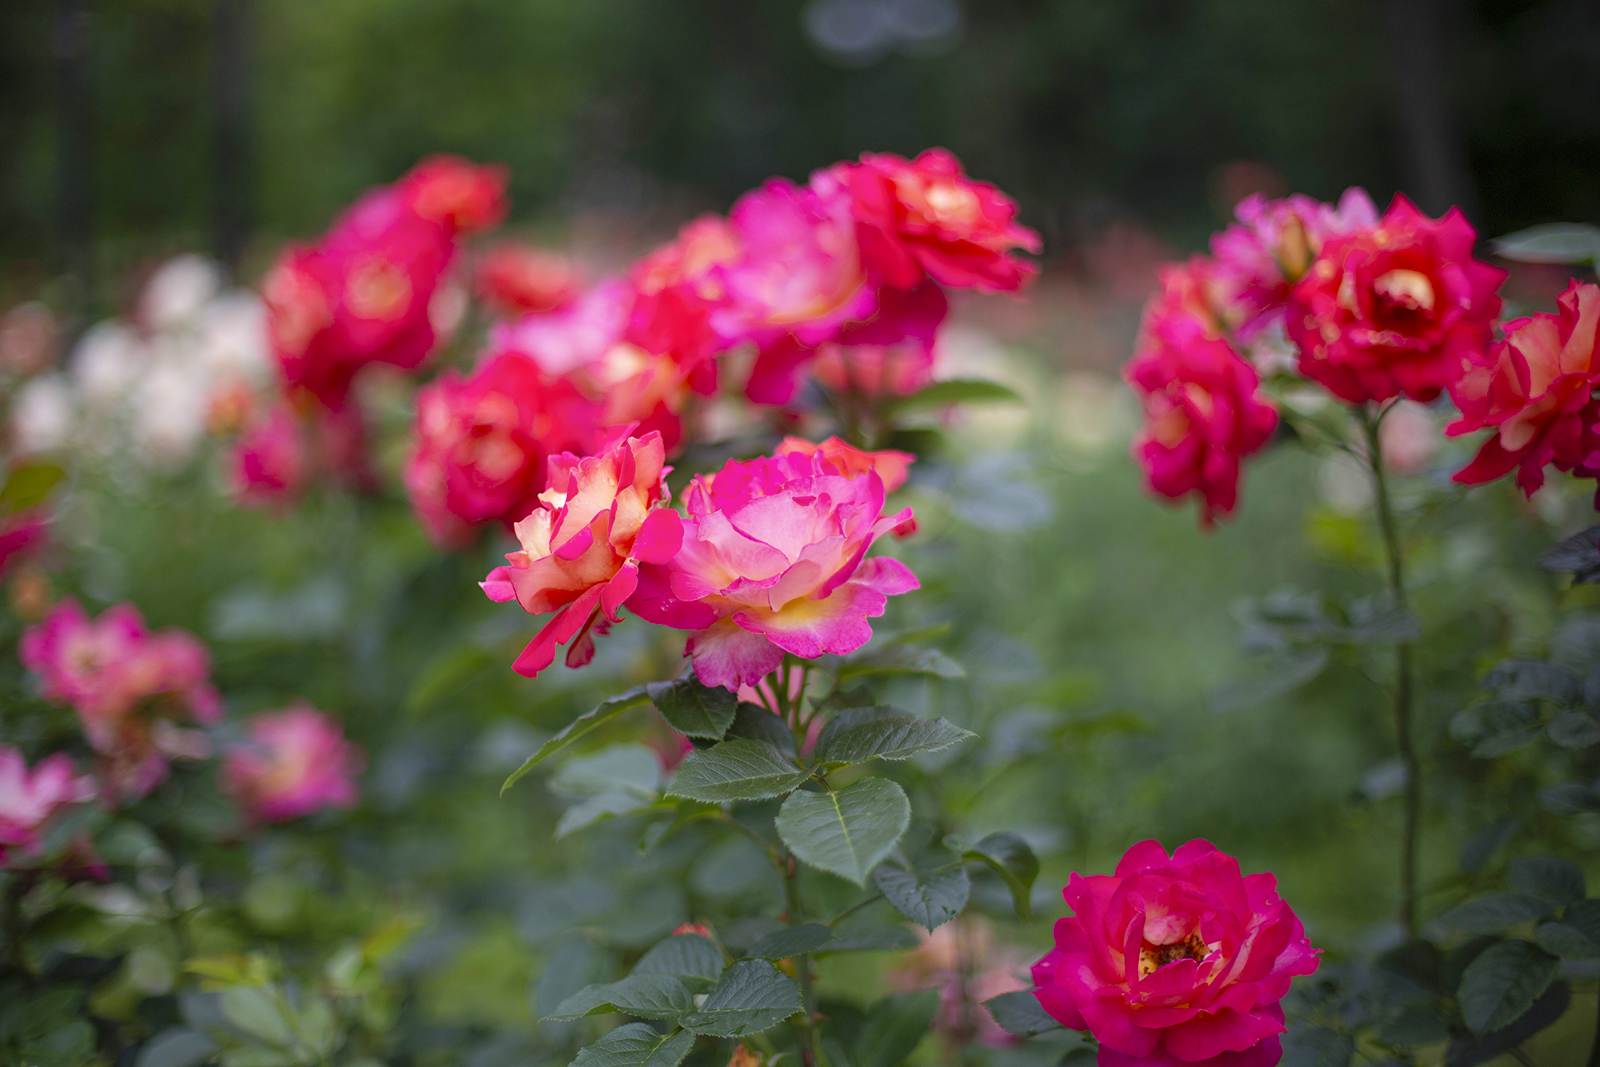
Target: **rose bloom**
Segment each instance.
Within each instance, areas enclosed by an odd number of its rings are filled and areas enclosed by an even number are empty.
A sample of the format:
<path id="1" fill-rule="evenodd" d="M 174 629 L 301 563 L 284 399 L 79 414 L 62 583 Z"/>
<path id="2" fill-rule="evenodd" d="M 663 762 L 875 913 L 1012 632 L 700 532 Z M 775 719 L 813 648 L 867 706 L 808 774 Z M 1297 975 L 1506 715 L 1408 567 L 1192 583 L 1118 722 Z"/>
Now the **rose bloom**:
<path id="1" fill-rule="evenodd" d="M 559 310 L 572 302 L 579 293 L 579 274 L 575 265 L 563 255 L 513 242 L 502 242 L 487 250 L 478 261 L 475 274 L 476 290 L 483 300 L 503 313 L 512 314 L 541 313 Z"/>
<path id="2" fill-rule="evenodd" d="M 782 405 L 792 402 L 800 391 L 800 372 L 809 364 L 814 375 L 828 384 L 824 376 L 839 368 L 837 380 L 865 394 L 886 392 L 885 386 L 905 388 L 925 374 L 931 377 L 936 337 L 948 313 L 948 300 L 937 284 L 925 282 L 910 291 L 883 287 L 876 292 L 874 305 L 863 318 L 843 324 L 818 347 L 805 342 L 793 333 L 761 348 L 746 385 L 746 397 L 759 404 Z M 865 388 L 875 381 L 878 389 Z"/>
<path id="3" fill-rule="evenodd" d="M 1471 364 L 1484 362 L 1502 302 L 1495 292 L 1507 273 L 1471 258 L 1476 233 L 1457 208 L 1432 221 L 1399 194 L 1376 226 L 1329 239 L 1313 265 L 1291 291 L 1285 322 L 1289 337 L 1300 349 L 1298 369 L 1349 404 L 1385 400 L 1400 394 L 1427 403 L 1460 380 Z"/>
<path id="4" fill-rule="evenodd" d="M 877 538 L 912 518 L 911 509 L 884 516 L 885 481 L 873 470 L 848 478 L 825 454 L 795 452 L 744 462 L 730 461 L 713 476 L 697 476 L 687 491 L 682 547 L 669 564 L 642 567 L 638 591 L 628 607 L 649 621 L 693 631 L 684 654 L 693 656 L 696 676 L 707 685 L 755 685 L 780 664 L 786 651 L 803 658 L 853 652 L 872 637 L 868 619 L 883 614 L 889 596 L 918 588 L 917 579 L 905 565 L 888 557 L 863 558 Z"/>
<path id="5" fill-rule="evenodd" d="M 301 700 L 281 710 L 256 716 L 247 722 L 247 741 L 230 746 L 223 759 L 221 784 L 253 823 L 282 822 L 307 815 L 326 807 L 351 808 L 359 798 L 356 781 L 365 761 L 360 749 L 345 739 L 337 721 Z"/>
<path id="6" fill-rule="evenodd" d="M 1293 977 L 1315 973 L 1320 962 L 1296 915 L 1278 895 L 1273 874 L 1241 875 L 1238 862 L 1204 840 L 1193 840 L 1169 856 L 1157 841 L 1144 841 L 1128 850 L 1112 875 L 1072 875 L 1063 895 L 1074 914 L 1055 923 L 1055 947 L 1032 968 L 1037 996 L 1044 1010 L 1068 1028 L 1089 1032 L 1100 1042 L 1099 1067 L 1273 1067 L 1282 1055 L 1278 1035 L 1286 1030 L 1281 1002 Z"/>
<path id="7" fill-rule="evenodd" d="M 587 453 L 599 440 L 599 407 L 582 395 L 569 380 L 547 377 L 532 360 L 510 351 L 493 357 L 464 380 L 452 370 L 418 392 L 414 448 L 405 470 L 405 483 L 417 518 L 437 545 L 456 548 L 470 543 L 478 526 L 497 521 L 508 524 L 529 513 L 542 486 L 548 456 L 570 450 Z"/>
<path id="8" fill-rule="evenodd" d="M 565 661 L 569 667 L 583 666 L 594 656 L 594 634 L 607 632 L 638 585 L 640 564 L 665 563 L 678 551 L 683 531 L 678 513 L 666 507 L 665 450 L 659 433 L 650 433 L 641 438 L 627 437 L 603 448 L 600 454 L 581 458 L 568 452 L 549 459 L 548 483 L 532 512 L 513 527 L 522 548 L 507 555 L 508 565 L 493 569 L 481 585 L 488 597 L 500 603 L 514 599 L 530 614 L 556 613 L 519 655 L 514 670 L 531 678 L 553 662 L 557 646 L 572 642 Z"/>
<path id="9" fill-rule="evenodd" d="M 1474 365 L 1450 392 L 1463 416 L 1446 429 L 1451 437 L 1493 427 L 1473 461 L 1454 475 L 1454 480 L 1467 485 L 1483 484 L 1517 469 L 1517 483 L 1529 497 L 1543 485 L 1545 465 L 1596 477 L 1600 471 L 1589 458 L 1600 451 L 1600 403 L 1592 398 L 1600 379 L 1600 286 L 1573 281 L 1560 298 L 1558 314 L 1538 314 L 1506 323 L 1504 339 L 1493 348 L 1487 365 Z"/>
<path id="10" fill-rule="evenodd" d="M 1278 201 L 1253 193 L 1238 204 L 1235 213 L 1238 220 L 1210 240 L 1219 281 L 1234 305 L 1226 316 L 1237 323 L 1241 339 L 1248 340 L 1280 316 L 1293 286 L 1304 274 L 1329 238 L 1377 226 L 1377 210 L 1364 190 L 1353 186 L 1344 193 L 1336 207 L 1299 194 Z"/>
<path id="11" fill-rule="evenodd" d="M 222 716 L 221 699 L 209 682 L 209 657 L 203 645 L 189 633 L 174 627 L 151 633 L 137 608 L 127 602 L 113 606 L 91 621 L 74 599 L 65 599 L 41 622 L 25 631 L 18 647 L 23 666 L 39 675 L 42 696 L 74 707 L 89 745 L 102 757 L 103 800 L 109 802 L 141 798 L 168 775 L 168 758 L 202 758 L 210 752 L 205 734 L 177 725 L 184 721 L 213 726 Z"/>
<path id="12" fill-rule="evenodd" d="M 1037 254 L 1042 246 L 1037 233 L 1016 223 L 1017 204 L 993 185 L 967 178 L 958 159 L 945 149 L 929 149 L 910 161 L 892 154 L 863 154 L 860 164 L 841 164 L 824 173 L 849 185 L 863 258 L 891 287 L 911 289 L 927 276 L 946 286 L 992 292 L 1017 292 L 1036 272 L 1036 266 L 1011 254 L 1018 247 Z"/>
<path id="13" fill-rule="evenodd" d="M 30 771 L 20 750 L 10 745 L 0 745 L 0 866 L 15 867 L 22 861 L 21 854 L 38 851 L 43 831 L 56 812 L 62 807 L 92 799 L 95 793 L 93 780 L 77 775 L 70 757 L 60 752 L 43 758 Z"/>
<path id="14" fill-rule="evenodd" d="M 1242 459 L 1266 445 L 1277 425 L 1278 411 L 1257 396 L 1259 381 L 1255 370 L 1203 322 L 1185 313 L 1168 314 L 1159 305 L 1147 313 L 1137 353 L 1124 370 L 1124 378 L 1142 399 L 1146 423 L 1131 445 L 1132 455 L 1144 470 L 1150 490 L 1174 500 L 1193 493 L 1200 497 L 1203 527 L 1234 512 Z"/>
<path id="15" fill-rule="evenodd" d="M 262 415 L 233 445 L 231 460 L 231 484 L 234 502 L 241 507 L 281 509 L 298 496 L 308 479 L 309 465 L 306 446 L 298 418 L 288 403 L 278 403 Z"/>
<path id="16" fill-rule="evenodd" d="M 821 346 L 811 369 L 812 376 L 825 387 L 837 393 L 848 394 L 852 393 L 875 397 L 906 397 L 933 383 L 933 352 L 917 342 L 903 342 L 895 345 L 852 345 L 828 344 Z"/>
<path id="17" fill-rule="evenodd" d="M 874 307 L 875 293 L 867 284 L 858 251 L 848 192 L 836 183 L 801 188 L 783 179 L 772 179 L 741 197 L 729 212 L 729 222 L 740 243 L 739 256 L 717 268 L 727 298 L 715 316 L 718 332 L 730 343 L 749 338 L 761 346 L 790 333 L 809 346 L 831 336 L 843 323 L 866 316 Z"/>
<path id="18" fill-rule="evenodd" d="M 6 515 L 0 522 L 0 576 L 5 575 L 12 565 L 32 554 L 48 541 L 48 521 L 38 508 Z"/>
<path id="19" fill-rule="evenodd" d="M 445 226 L 454 234 L 471 234 L 491 228 L 503 220 L 510 206 L 504 192 L 509 180 L 509 169 L 502 164 L 479 165 L 458 156 L 440 154 L 426 157 L 396 183 L 409 208 L 420 217 Z"/>

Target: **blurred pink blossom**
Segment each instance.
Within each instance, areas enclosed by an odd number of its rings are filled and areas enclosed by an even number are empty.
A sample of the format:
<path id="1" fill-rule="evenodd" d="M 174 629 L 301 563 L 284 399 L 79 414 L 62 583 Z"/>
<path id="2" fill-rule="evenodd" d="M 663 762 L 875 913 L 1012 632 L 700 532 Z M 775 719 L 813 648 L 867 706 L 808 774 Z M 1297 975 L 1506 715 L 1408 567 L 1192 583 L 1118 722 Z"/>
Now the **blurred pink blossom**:
<path id="1" fill-rule="evenodd" d="M 345 739 L 337 721 L 300 700 L 281 710 L 256 716 L 247 722 L 247 740 L 229 747 L 223 759 L 222 785 L 254 823 L 287 821 L 327 807 L 353 808 L 359 797 L 356 779 L 365 761 L 360 749 Z"/>
<path id="2" fill-rule="evenodd" d="M 92 779 L 76 774 L 71 758 L 62 752 L 42 758 L 30 771 L 20 750 L 10 745 L 0 745 L 0 866 L 14 867 L 24 862 L 23 855 L 38 850 L 43 832 L 55 813 L 64 806 L 93 799 L 96 790 Z"/>

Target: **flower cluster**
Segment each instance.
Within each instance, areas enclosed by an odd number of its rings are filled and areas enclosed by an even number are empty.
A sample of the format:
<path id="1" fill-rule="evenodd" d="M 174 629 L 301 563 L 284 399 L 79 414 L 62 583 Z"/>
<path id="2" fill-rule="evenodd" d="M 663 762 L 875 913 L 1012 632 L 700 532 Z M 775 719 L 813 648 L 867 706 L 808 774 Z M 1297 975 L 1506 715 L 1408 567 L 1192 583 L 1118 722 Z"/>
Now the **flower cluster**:
<path id="1" fill-rule="evenodd" d="M 948 152 L 930 151 L 914 160 L 875 154 L 814 173 L 805 186 L 775 178 L 737 200 L 726 217 L 705 216 L 685 225 L 674 240 L 641 258 L 628 272 L 576 294 L 576 273 L 565 262 L 512 246 L 493 249 L 479 264 L 478 287 L 496 307 L 529 312 L 494 324 L 479 366 L 465 378 L 448 377 L 422 391 L 407 482 L 415 511 L 437 543 L 456 547 L 481 525 L 516 523 L 543 485 L 547 456 L 590 453 L 620 425 L 658 433 L 669 456 L 690 439 L 694 398 L 715 396 L 724 383 L 724 356 L 739 351 L 754 354 L 749 373 L 737 386 L 753 404 L 783 407 L 796 399 L 806 368 L 834 392 L 889 398 L 914 392 L 932 380 L 933 343 L 949 307 L 943 287 L 1017 291 L 1035 271 L 1014 250 L 1038 250 L 1038 237 L 1015 222 L 1016 205 L 989 184 L 970 180 Z M 533 368 L 513 374 L 505 365 L 516 358 Z"/>
<path id="2" fill-rule="evenodd" d="M 74 600 L 60 602 L 43 621 L 24 632 L 18 650 L 24 666 L 37 675 L 41 696 L 74 709 L 83 736 L 99 761 L 93 780 L 74 776 L 70 758 L 60 752 L 42 759 L 30 774 L 17 751 L 0 746 L 0 848 L 33 849 L 41 828 L 59 807 L 96 796 L 108 809 L 123 806 L 146 796 L 170 774 L 172 759 L 197 760 L 209 757 L 216 747 L 207 729 L 221 724 L 224 704 L 210 681 L 209 653 L 193 635 L 176 627 L 151 632 L 135 605 L 122 602 L 91 619 Z M 248 724 L 248 741 L 226 746 L 223 784 L 252 822 L 291 819 L 326 806 L 350 806 L 356 798 L 355 778 L 361 768 L 360 753 L 344 740 L 336 722 L 302 702 L 276 713 L 260 715 Z"/>
<path id="3" fill-rule="evenodd" d="M 396 183 L 370 190 L 356 201 L 315 245 L 287 247 L 264 281 L 261 292 L 267 309 L 266 334 L 281 377 L 283 399 L 265 406 L 248 423 L 236 449 L 234 472 L 241 503 L 270 504 L 292 497 L 313 469 L 324 469 L 358 487 L 370 484 L 363 417 L 352 399 L 352 388 L 363 369 L 380 363 L 412 371 L 456 328 L 466 296 L 451 274 L 463 238 L 497 224 L 506 212 L 504 167 L 478 166 L 456 157 L 438 156 L 424 160 Z"/>
<path id="4" fill-rule="evenodd" d="M 900 453 L 864 453 L 836 441 L 817 446 L 790 444 L 771 457 L 727 464 L 714 475 L 696 476 L 686 494 L 686 517 L 666 507 L 664 447 L 658 432 L 624 439 L 596 457 L 563 454 L 549 460 L 548 486 L 533 513 L 515 525 L 522 548 L 488 576 L 482 587 L 494 601 L 516 600 L 530 614 L 557 613 L 516 660 L 516 670 L 531 676 L 553 662 L 556 647 L 571 641 L 567 665 L 585 664 L 593 654 L 593 637 L 618 620 L 624 607 L 647 621 L 692 631 L 686 649 L 702 682 L 734 689 L 759 683 L 789 653 L 805 658 L 852 652 L 871 638 L 869 618 L 883 614 L 888 596 L 918 588 L 915 576 L 894 558 L 865 556 L 874 540 L 912 521 L 910 508 L 884 515 L 887 481 L 902 480 L 910 457 Z"/>
<path id="5" fill-rule="evenodd" d="M 1281 1004 L 1293 978 L 1317 971 L 1320 951 L 1312 947 L 1297 916 L 1278 895 L 1272 874 L 1241 875 L 1239 863 L 1205 840 L 1194 840 L 1169 855 L 1157 841 L 1144 841 L 1129 849 L 1112 875 L 1071 876 L 1063 895 L 1074 914 L 1055 923 L 1055 947 L 1032 968 L 1037 997 L 1044 1010 L 1068 1028 L 1089 1032 L 1100 1042 L 1099 1067 L 1274 1067 L 1281 1055 L 1279 1036 L 1286 1030 Z"/>
<path id="6" fill-rule="evenodd" d="M 1358 406 L 1403 397 L 1424 403 L 1477 382 L 1488 365 L 1504 272 L 1472 258 L 1476 233 L 1457 209 L 1431 220 L 1400 195 L 1380 217 L 1363 190 L 1350 189 L 1335 207 L 1300 195 L 1273 202 L 1254 195 L 1238 205 L 1238 222 L 1212 238 L 1212 255 L 1163 269 L 1160 290 L 1146 308 L 1136 353 L 1124 376 L 1143 400 L 1146 422 L 1132 449 L 1152 491 L 1170 498 L 1198 495 L 1205 526 L 1235 510 L 1241 462 L 1269 442 L 1278 414 L 1260 390 L 1262 376 L 1313 382 L 1342 402 Z"/>

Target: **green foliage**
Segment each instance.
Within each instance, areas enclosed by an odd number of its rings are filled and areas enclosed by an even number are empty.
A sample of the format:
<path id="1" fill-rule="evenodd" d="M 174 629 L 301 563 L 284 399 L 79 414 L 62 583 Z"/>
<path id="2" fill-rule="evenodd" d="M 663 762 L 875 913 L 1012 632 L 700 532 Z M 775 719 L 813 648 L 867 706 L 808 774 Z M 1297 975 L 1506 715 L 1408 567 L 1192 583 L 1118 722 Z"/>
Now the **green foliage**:
<path id="1" fill-rule="evenodd" d="M 760 1032 L 777 1024 L 803 1008 L 800 991 L 794 980 L 777 970 L 771 963 L 758 959 L 743 959 L 731 964 L 697 1009 L 679 1019 L 682 1026 L 697 1033 L 719 1037 L 737 1037 Z"/>
<path id="2" fill-rule="evenodd" d="M 988 1009 L 999 1025 L 1016 1036 L 1026 1038 L 1062 1028 L 1060 1023 L 1046 1012 L 1033 992 L 1021 991 L 1002 994 L 984 1002 L 984 1006 Z"/>
<path id="3" fill-rule="evenodd" d="M 689 737 L 706 740 L 719 740 L 724 737 L 733 721 L 738 701 L 735 694 L 720 686 L 708 687 L 694 678 L 692 669 L 676 681 L 648 683 L 647 690 L 650 700 L 672 726 Z"/>
<path id="4" fill-rule="evenodd" d="M 1527 941 L 1511 940 L 1493 946 L 1482 953 L 1467 966 L 1457 993 L 1464 1021 L 1476 1035 L 1506 1027 L 1527 1011 L 1546 990 L 1556 975 L 1558 960 Z"/>
<path id="5" fill-rule="evenodd" d="M 811 776 L 809 771 L 797 768 L 778 748 L 764 741 L 735 739 L 722 742 L 708 749 L 690 753 L 673 779 L 669 791 L 671 795 L 712 803 L 736 800 L 759 800 L 786 795 Z"/>
<path id="6" fill-rule="evenodd" d="M 842 789 L 791 793 L 777 816 L 776 827 L 785 844 L 805 863 L 864 886 L 872 871 L 894 846 L 908 827 L 912 808 L 902 788 L 892 781 L 869 777 Z"/>

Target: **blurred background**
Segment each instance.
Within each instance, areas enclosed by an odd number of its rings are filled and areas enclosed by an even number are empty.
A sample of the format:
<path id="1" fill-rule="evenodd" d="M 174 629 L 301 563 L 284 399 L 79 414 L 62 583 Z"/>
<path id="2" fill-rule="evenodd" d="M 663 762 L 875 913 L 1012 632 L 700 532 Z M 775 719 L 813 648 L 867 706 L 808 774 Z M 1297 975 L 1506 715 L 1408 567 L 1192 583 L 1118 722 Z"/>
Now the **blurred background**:
<path id="1" fill-rule="evenodd" d="M 1600 7 L 1580 0 L 647 0 L 9 0 L 0 18 L 0 297 L 27 297 L 64 269 L 92 278 L 89 299 L 106 303 L 128 267 L 172 249 L 209 249 L 253 276 L 281 238 L 314 233 L 362 188 L 392 179 L 424 153 L 444 150 L 512 165 L 515 220 L 580 229 L 624 226 L 665 231 L 696 209 L 723 209 L 741 192 L 774 173 L 793 177 L 867 149 L 912 153 L 941 144 L 1018 198 L 1053 262 L 1137 286 L 1147 242 L 1195 248 L 1245 193 L 1299 191 L 1330 200 L 1349 184 L 1366 185 L 1380 204 L 1401 187 L 1433 213 L 1459 203 L 1487 236 L 1554 219 L 1591 220 L 1600 208 Z"/>

